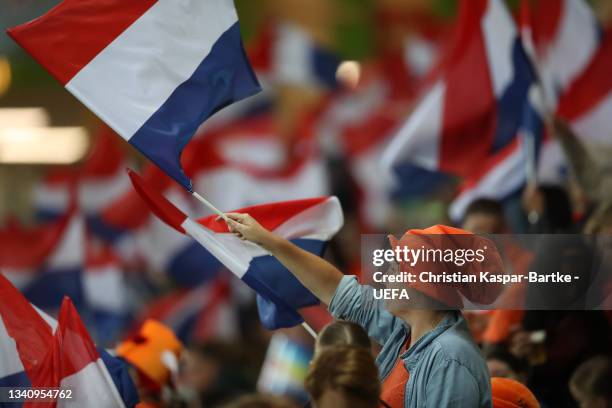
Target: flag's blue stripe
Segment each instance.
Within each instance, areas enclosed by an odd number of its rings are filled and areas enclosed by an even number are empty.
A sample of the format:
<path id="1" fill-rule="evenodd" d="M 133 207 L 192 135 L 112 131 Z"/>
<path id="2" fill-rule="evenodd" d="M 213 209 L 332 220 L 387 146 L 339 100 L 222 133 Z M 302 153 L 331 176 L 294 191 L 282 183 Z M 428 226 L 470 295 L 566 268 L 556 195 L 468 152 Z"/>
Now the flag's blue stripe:
<path id="1" fill-rule="evenodd" d="M 314 47 L 311 51 L 312 55 L 311 60 L 313 64 L 313 68 L 314 74 L 317 80 L 328 88 L 336 88 L 338 85 L 336 74 L 337 69 L 340 63 L 340 58 L 334 53 L 328 50 L 318 47 Z"/>
<path id="2" fill-rule="evenodd" d="M 172 177 L 186 188 L 191 190 L 191 182 L 180 167 L 180 156 L 184 147 L 201 124 L 213 114 L 225 106 L 256 93 L 261 89 L 242 46 L 238 21 L 219 37 L 208 55 L 204 58 L 191 77 L 181 84 L 177 88 L 164 103 L 128 141 Z"/>
<path id="3" fill-rule="evenodd" d="M 218 272 L 222 269 L 222 264 L 209 252 L 196 241 L 190 240 L 188 245 L 183 248 L 171 258 L 166 270 L 176 283 L 185 287 L 194 287 L 207 281 L 216 276 Z"/>
<path id="4" fill-rule="evenodd" d="M 523 108 L 528 100 L 528 90 L 535 79 L 535 75 L 530 62 L 518 37 L 513 45 L 512 54 L 512 58 L 514 74 L 512 81 L 498 100 L 498 107 L 497 124 L 492 147 L 492 152 L 497 152 L 510 143 L 516 135 L 520 125 L 523 113 Z"/>
<path id="5" fill-rule="evenodd" d="M 81 275 L 83 271 L 79 266 L 73 269 L 67 270 L 46 270 L 40 271 L 33 281 L 22 291 L 28 300 L 40 308 L 45 309 L 54 309 L 60 307 L 64 296 L 69 296 L 77 308 L 84 305 L 84 294 L 82 284 Z"/>
<path id="6" fill-rule="evenodd" d="M 273 257 L 268 255 L 254 258 L 242 280 L 258 293 L 258 305 L 260 317 L 263 326 L 271 330 L 283 327 L 291 327 L 301 323 L 303 319 L 297 311 L 300 308 L 318 304 L 318 299 L 305 287 L 279 262 Z M 309 239 L 296 239 L 291 241 L 301 248 L 318 255 L 323 253 L 326 243 L 322 241 Z"/>

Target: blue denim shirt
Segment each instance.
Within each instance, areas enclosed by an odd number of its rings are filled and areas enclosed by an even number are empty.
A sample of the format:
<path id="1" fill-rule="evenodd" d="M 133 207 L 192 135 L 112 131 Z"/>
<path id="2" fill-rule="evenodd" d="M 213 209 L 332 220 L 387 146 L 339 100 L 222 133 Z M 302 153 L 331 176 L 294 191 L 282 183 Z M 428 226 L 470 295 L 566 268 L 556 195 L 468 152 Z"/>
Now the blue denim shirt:
<path id="1" fill-rule="evenodd" d="M 334 317 L 355 322 L 365 328 L 373 339 L 383 346 L 377 358 L 380 376 L 383 381 L 390 374 L 399 356 L 410 375 L 406 385 L 404 407 L 420 408 L 424 407 L 439 408 L 453 407 L 470 408 L 492 408 L 490 380 L 487 367 L 478 347 L 474 343 L 462 314 L 457 311 L 450 311 L 437 327 L 423 336 L 406 351 L 400 355 L 401 350 L 410 334 L 410 327 L 402 320 L 394 316 L 386 310 L 384 301 L 374 299 L 372 287 L 360 285 L 354 276 L 344 276 L 339 285 L 329 306 L 330 311 Z"/>

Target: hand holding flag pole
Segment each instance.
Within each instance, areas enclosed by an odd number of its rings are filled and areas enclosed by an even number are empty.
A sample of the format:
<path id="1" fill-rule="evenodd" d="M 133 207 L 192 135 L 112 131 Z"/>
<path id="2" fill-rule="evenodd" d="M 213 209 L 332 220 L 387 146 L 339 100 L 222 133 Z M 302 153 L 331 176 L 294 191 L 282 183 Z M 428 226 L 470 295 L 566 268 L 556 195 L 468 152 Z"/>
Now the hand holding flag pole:
<path id="1" fill-rule="evenodd" d="M 298 308 L 312 305 L 315 300 L 314 295 L 306 296 L 300 291 L 306 291 L 306 288 L 297 289 L 284 278 L 277 276 L 278 279 L 285 282 L 287 291 L 285 294 L 273 292 L 281 288 L 272 283 L 266 283 L 264 275 L 277 268 L 268 264 L 260 276 L 248 277 L 248 270 L 252 264 L 247 253 L 242 254 L 228 251 L 220 241 L 216 241 L 213 234 L 196 221 L 192 220 L 157 191 L 146 184 L 144 180 L 134 172 L 128 169 L 128 173 L 135 189 L 150 207 L 154 214 L 168 225 L 180 232 L 191 236 L 215 256 L 234 274 L 249 285 L 260 295 L 267 297 L 269 304 L 276 303 L 277 311 L 268 310 L 266 314 L 267 324 L 262 319 L 263 326 L 272 330 L 279 327 L 289 327 L 300 323 L 309 334 L 316 338 L 316 333 L 303 319 L 297 312 Z M 228 226 L 228 232 L 232 232 L 235 225 L 230 218 L 202 196 L 196 193 L 194 195 L 217 215 L 218 220 L 223 218 Z M 329 202 L 333 208 L 340 207 L 336 199 L 319 199 L 301 200 L 315 204 Z M 283 314 L 283 321 L 292 322 L 287 325 L 274 318 L 274 314 Z M 263 255 L 270 255 L 255 243 L 250 243 Z M 288 204 L 270 204 L 275 208 L 282 208 Z M 250 209 L 260 214 L 264 214 L 256 206 Z M 331 228 L 335 230 L 340 228 L 341 222 Z M 214 218 L 208 217 L 202 220 L 211 219 L 214 226 Z M 300 284 L 292 277 L 296 285 Z M 290 271 L 285 272 L 290 275 Z"/>

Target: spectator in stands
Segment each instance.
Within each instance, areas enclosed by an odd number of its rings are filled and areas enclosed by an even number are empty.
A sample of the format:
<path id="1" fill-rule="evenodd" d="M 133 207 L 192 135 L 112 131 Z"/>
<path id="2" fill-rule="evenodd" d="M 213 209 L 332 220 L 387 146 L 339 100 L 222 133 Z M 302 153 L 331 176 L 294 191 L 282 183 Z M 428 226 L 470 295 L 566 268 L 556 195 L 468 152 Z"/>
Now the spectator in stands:
<path id="1" fill-rule="evenodd" d="M 596 356 L 582 363 L 575 371 L 571 377 L 569 385 L 572 395 L 579 404 L 581 408 L 608 408 L 612 407 L 612 359 L 608 356 Z"/>
<path id="2" fill-rule="evenodd" d="M 475 200 L 467 207 L 461 227 L 476 234 L 502 234 L 505 230 L 505 224 L 503 208 L 499 201 L 491 199 L 482 198 Z"/>
<path id="3" fill-rule="evenodd" d="M 464 296 L 473 302 L 482 304 L 491 303 L 499 293 L 500 287 L 484 287 L 478 283 L 467 285 L 421 285 L 414 287 L 399 283 L 412 294 L 409 303 L 396 302 L 386 305 L 384 300 L 375 298 L 371 287 L 361 286 L 353 276 L 345 276 L 331 264 L 319 257 L 301 249 L 285 239 L 272 234 L 247 214 L 230 213 L 228 223 L 230 230 L 240 238 L 257 243 L 274 255 L 308 288 L 327 305 L 335 317 L 353 321 L 361 325 L 383 347 L 377 358 L 381 378 L 384 378 L 382 400 L 391 406 L 420 407 L 440 407 L 453 406 L 490 407 L 491 399 L 489 374 L 483 358 L 472 338 L 457 303 Z M 439 225 L 423 230 L 409 230 L 399 241 L 390 237 L 392 247 L 419 247 L 426 244 L 434 250 L 444 241 L 449 245 L 457 245 L 456 249 L 466 249 L 461 243 L 471 242 L 470 248 L 489 246 L 485 265 L 472 262 L 471 266 L 501 273 L 503 267 L 499 255 L 490 241 L 458 229 Z M 443 261 L 426 265 L 439 273 L 448 267 Z M 410 265 L 401 263 L 401 271 L 412 270 Z"/>
<path id="4" fill-rule="evenodd" d="M 296 404 L 289 399 L 278 396 L 263 394 L 251 394 L 240 397 L 234 401 L 224 406 L 224 408 L 298 408 Z"/>
<path id="5" fill-rule="evenodd" d="M 219 341 L 210 341 L 205 343 L 190 347 L 185 354 L 182 362 L 179 380 L 181 395 L 186 400 L 194 407 L 207 406 L 219 406 L 230 401 L 241 395 L 250 393 L 255 391 L 256 373 L 249 373 L 249 364 L 246 349 L 237 344 L 227 343 Z"/>
<path id="6" fill-rule="evenodd" d="M 366 331 L 356 323 L 345 320 L 337 320 L 325 326 L 318 334 L 315 344 L 315 356 L 330 347 L 345 345 L 360 347 L 370 350 L 372 345 Z"/>
<path id="7" fill-rule="evenodd" d="M 340 345 L 327 347 L 321 351 L 313 361 L 305 381 L 305 387 L 311 397 L 314 408 L 338 408 L 342 407 L 363 408 L 375 408 L 380 406 L 380 384 L 378 378 L 378 371 L 371 353 L 363 347 L 358 346 Z"/>

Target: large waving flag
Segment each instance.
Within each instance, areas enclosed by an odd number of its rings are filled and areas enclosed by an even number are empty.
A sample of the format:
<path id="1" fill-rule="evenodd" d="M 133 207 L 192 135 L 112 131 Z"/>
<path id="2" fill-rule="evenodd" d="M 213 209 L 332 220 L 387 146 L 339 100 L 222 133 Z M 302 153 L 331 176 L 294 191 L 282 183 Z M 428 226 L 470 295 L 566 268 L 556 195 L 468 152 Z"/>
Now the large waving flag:
<path id="1" fill-rule="evenodd" d="M 437 79 L 388 147 L 383 160 L 385 168 L 393 168 L 404 162 L 410 162 L 431 170 L 438 170 L 464 176 L 468 176 L 477 169 L 485 158 L 501 150 L 513 141 L 517 133 L 530 86 L 535 81 L 531 64 L 524 50 L 513 20 L 502 0 L 466 0 L 461 3 L 457 31 L 450 48 L 435 73 Z"/>
<path id="2" fill-rule="evenodd" d="M 9 35 L 51 73 L 65 87 L 120 135 L 187 189 L 191 190 L 191 183 L 180 167 L 179 159 L 183 149 L 203 121 L 225 106 L 258 92 L 260 88 L 242 47 L 238 19 L 232 0 L 188 0 L 179 2 L 167 0 L 135 0 L 128 3 L 122 0 L 66 0 L 38 19 L 8 30 Z"/>
<path id="3" fill-rule="evenodd" d="M 258 293 L 258 306 L 262 324 L 269 329 L 294 326 L 304 321 L 297 310 L 303 307 L 317 304 L 318 300 L 281 264 L 263 249 L 255 244 L 243 241 L 233 235 L 223 221 L 216 221 L 216 216 L 211 216 L 195 221 L 191 219 L 157 192 L 146 185 L 136 173 L 130 172 L 130 176 L 136 189 L 159 218 L 178 231 L 191 236 L 234 274 Z M 334 197 L 317 198 L 273 203 L 245 208 L 237 211 L 250 214 L 266 228 L 290 240 L 302 248 L 316 254 L 322 254 L 326 243 L 342 226 L 343 218 L 339 201 Z"/>

